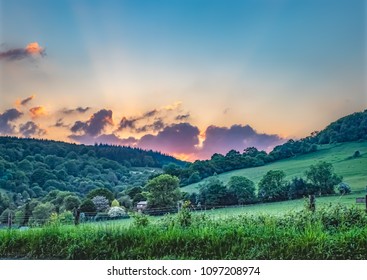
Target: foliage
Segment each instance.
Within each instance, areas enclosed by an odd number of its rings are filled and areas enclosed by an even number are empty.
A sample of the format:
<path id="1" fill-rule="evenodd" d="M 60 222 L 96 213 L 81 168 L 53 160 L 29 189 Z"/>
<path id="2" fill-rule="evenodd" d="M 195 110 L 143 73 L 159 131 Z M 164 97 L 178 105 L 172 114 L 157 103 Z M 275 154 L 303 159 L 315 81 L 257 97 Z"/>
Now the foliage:
<path id="1" fill-rule="evenodd" d="M 187 227 L 191 225 L 192 221 L 192 215 L 190 211 L 191 204 L 190 201 L 185 201 L 182 206 L 182 207 L 177 215 L 177 219 L 181 227 Z"/>
<path id="2" fill-rule="evenodd" d="M 120 205 L 119 201 L 116 199 L 114 199 L 111 203 L 111 207 L 119 207 Z"/>
<path id="3" fill-rule="evenodd" d="M 33 224 L 41 225 L 46 223 L 49 219 L 50 218 L 52 213 L 55 212 L 55 208 L 54 205 L 49 202 L 45 202 L 47 203 L 42 203 L 36 206 L 32 212 L 32 218 L 30 219 L 30 223 Z"/>
<path id="4" fill-rule="evenodd" d="M 209 179 L 201 185 L 199 193 L 199 200 L 202 206 L 209 207 L 213 207 L 221 205 L 226 205 L 230 204 L 230 200 L 228 191 L 225 185 L 217 177 L 209 178 Z"/>
<path id="5" fill-rule="evenodd" d="M 284 172 L 277 170 L 278 171 L 269 170 L 263 177 L 260 181 L 258 187 L 258 196 L 261 201 L 267 202 L 285 200 L 288 198 L 288 187 L 287 183 L 285 179 L 286 176 Z"/>
<path id="6" fill-rule="evenodd" d="M 106 197 L 97 195 L 98 196 L 93 197 L 92 202 L 94 203 L 97 212 L 101 212 L 107 210 L 109 207 L 109 202 L 107 198 Z"/>
<path id="7" fill-rule="evenodd" d="M 177 202 L 180 198 L 179 182 L 178 178 L 167 174 L 163 174 L 150 180 L 145 186 L 146 194 L 148 201 L 148 208 L 163 208 L 176 207 Z"/>
<path id="8" fill-rule="evenodd" d="M 108 216 L 111 218 L 121 217 L 126 216 L 126 213 L 124 209 L 118 206 L 112 206 L 108 211 Z"/>
<path id="9" fill-rule="evenodd" d="M 77 196 L 73 195 L 67 195 L 63 200 L 63 208 L 64 210 L 69 211 L 79 208 L 79 207 L 81 203 L 80 199 Z"/>
<path id="10" fill-rule="evenodd" d="M 81 203 L 80 207 L 80 211 L 84 213 L 85 213 L 86 216 L 94 214 L 97 210 L 97 209 L 95 205 L 92 200 L 88 199 L 86 199 Z"/>
<path id="11" fill-rule="evenodd" d="M 335 186 L 342 182 L 342 177 L 334 173 L 333 167 L 331 163 L 323 162 L 325 161 L 320 161 L 315 165 L 311 165 L 309 169 L 305 171 L 306 178 L 308 179 L 310 183 L 313 187 L 316 193 L 323 194 L 331 194 L 335 193 Z"/>
<path id="12" fill-rule="evenodd" d="M 92 199 L 97 196 L 102 196 L 108 199 L 109 203 L 110 203 L 114 200 L 114 196 L 112 192 L 109 190 L 105 188 L 97 188 L 92 190 L 87 194 L 87 198 Z"/>
<path id="13" fill-rule="evenodd" d="M 137 226 L 128 227 L 116 224 L 90 225 L 80 225 L 79 227 L 61 226 L 46 227 L 41 229 L 30 229 L 24 232 L 16 230 L 8 231 L 0 231 L 0 255 L 5 258 L 50 259 L 125 259 L 211 259 L 215 260 L 222 259 L 255 259 L 287 260 L 300 259 L 314 260 L 319 259 L 358 259 L 365 260 L 367 256 L 367 217 L 363 210 L 338 206 L 320 209 L 313 213 L 306 211 L 290 212 L 282 216 L 256 215 L 241 215 L 222 219 L 209 217 L 205 215 L 193 215 L 191 225 L 186 227 L 176 226 L 177 222 L 172 215 L 164 217 L 164 222 L 159 222 Z"/>
<path id="14" fill-rule="evenodd" d="M 137 213 L 132 216 L 134 220 L 133 221 L 133 225 L 136 227 L 147 227 L 149 225 L 149 221 L 148 216 L 142 213 Z"/>
<path id="15" fill-rule="evenodd" d="M 312 186 L 306 182 L 303 178 L 298 177 L 294 177 L 289 184 L 289 188 L 288 195 L 290 199 L 294 199 L 301 198 L 313 193 Z"/>
<path id="16" fill-rule="evenodd" d="M 349 185 L 347 183 L 343 182 L 341 182 L 338 186 L 338 190 L 341 195 L 347 194 L 351 193 L 351 189 Z"/>
<path id="17" fill-rule="evenodd" d="M 227 185 L 229 194 L 230 195 L 232 199 L 232 203 L 230 204 L 245 204 L 254 202 L 256 199 L 255 189 L 255 185 L 252 181 L 245 177 L 241 176 L 232 176 L 229 181 Z"/>

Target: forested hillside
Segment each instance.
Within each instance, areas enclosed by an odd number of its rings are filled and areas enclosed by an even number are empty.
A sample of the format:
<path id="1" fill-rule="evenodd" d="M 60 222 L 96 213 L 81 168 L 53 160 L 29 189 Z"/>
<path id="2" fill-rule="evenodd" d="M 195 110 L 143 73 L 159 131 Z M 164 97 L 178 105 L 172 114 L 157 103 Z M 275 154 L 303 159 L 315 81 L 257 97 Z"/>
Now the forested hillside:
<path id="1" fill-rule="evenodd" d="M 17 195 L 16 200 L 23 200 L 31 197 L 41 197 L 53 190 L 70 191 L 82 195 L 97 187 L 104 187 L 116 192 L 125 187 L 133 185 L 140 186 L 144 184 L 148 177 L 155 173 L 155 169 L 160 168 L 167 163 L 184 164 L 184 163 L 172 157 L 160 153 L 133 148 L 104 145 L 86 146 L 46 140 L 26 139 L 20 139 L 12 137 L 0 137 L 0 189 Z"/>
<path id="2" fill-rule="evenodd" d="M 297 140 L 290 139 L 285 143 L 276 147 L 269 153 L 257 150 L 255 147 L 249 147 L 241 151 L 230 150 L 226 155 L 218 154 L 213 154 L 210 160 L 198 160 L 184 168 L 173 164 L 165 167 L 165 172 L 169 174 L 174 175 L 180 178 L 181 186 L 196 183 L 203 179 L 213 175 L 235 170 L 252 167 L 257 167 L 283 159 L 291 158 L 295 156 L 316 152 L 319 144 L 332 144 L 353 141 L 360 141 L 367 140 L 367 110 L 361 112 L 357 112 L 339 119 L 327 126 L 324 130 L 312 132 L 310 136 Z"/>

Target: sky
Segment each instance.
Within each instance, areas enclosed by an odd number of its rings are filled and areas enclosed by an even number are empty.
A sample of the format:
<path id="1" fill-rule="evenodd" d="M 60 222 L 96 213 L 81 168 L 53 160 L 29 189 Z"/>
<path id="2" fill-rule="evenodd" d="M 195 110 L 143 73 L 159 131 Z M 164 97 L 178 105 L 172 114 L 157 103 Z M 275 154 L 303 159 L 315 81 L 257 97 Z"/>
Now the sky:
<path id="1" fill-rule="evenodd" d="M 322 129 L 332 121 L 348 114 L 367 109 L 366 63 L 366 23 L 367 1 L 359 0 L 156 0 L 98 0 L 78 1 L 0 0 L 0 135 L 51 139 L 83 144 L 106 143 L 153 149 L 190 161 L 210 158 L 213 153 L 227 153 L 230 149 L 242 150 L 250 146 L 267 151 L 291 138 L 296 139 L 308 136 L 311 132 Z"/>

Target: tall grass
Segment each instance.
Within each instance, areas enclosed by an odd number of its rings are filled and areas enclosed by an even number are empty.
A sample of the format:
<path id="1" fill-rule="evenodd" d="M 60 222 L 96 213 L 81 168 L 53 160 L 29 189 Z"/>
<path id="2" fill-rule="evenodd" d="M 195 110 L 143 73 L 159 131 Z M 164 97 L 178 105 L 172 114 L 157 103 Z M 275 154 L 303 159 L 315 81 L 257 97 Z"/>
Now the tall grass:
<path id="1" fill-rule="evenodd" d="M 0 258 L 51 259 L 367 259 L 367 216 L 361 209 L 339 206 L 325 208 L 314 213 L 304 211 L 298 212 L 292 212 L 280 217 L 265 215 L 256 216 L 244 215 L 220 219 L 203 215 L 192 215 L 190 223 L 184 226 L 178 215 L 165 217 L 144 227 L 132 224 L 128 227 L 117 224 L 68 226 L 56 226 L 34 229 L 26 231 L 12 230 L 0 230 Z"/>

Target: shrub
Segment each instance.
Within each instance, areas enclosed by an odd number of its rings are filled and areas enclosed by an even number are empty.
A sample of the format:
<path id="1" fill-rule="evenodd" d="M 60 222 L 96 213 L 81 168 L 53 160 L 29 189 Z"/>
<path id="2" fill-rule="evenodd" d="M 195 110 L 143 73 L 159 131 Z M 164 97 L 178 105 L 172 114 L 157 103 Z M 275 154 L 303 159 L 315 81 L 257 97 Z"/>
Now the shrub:
<path id="1" fill-rule="evenodd" d="M 124 209 L 120 207 L 116 206 L 112 207 L 111 207 L 108 212 L 108 216 L 111 218 L 114 218 L 126 216 L 126 213 Z"/>
<path id="2" fill-rule="evenodd" d="M 149 223 L 149 220 L 147 215 L 139 213 L 138 213 L 134 215 L 133 216 L 134 220 L 133 222 L 134 226 L 139 227 L 147 227 Z"/>

